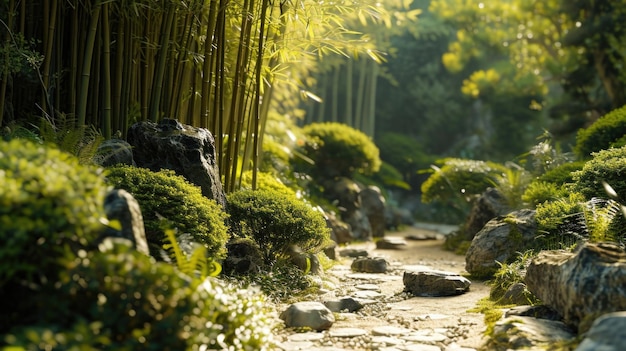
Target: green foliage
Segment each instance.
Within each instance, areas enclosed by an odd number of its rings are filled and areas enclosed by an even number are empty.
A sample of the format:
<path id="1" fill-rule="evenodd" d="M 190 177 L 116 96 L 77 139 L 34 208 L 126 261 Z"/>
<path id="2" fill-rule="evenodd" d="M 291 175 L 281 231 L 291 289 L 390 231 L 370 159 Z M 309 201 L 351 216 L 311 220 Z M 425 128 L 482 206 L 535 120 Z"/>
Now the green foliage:
<path id="1" fill-rule="evenodd" d="M 508 166 L 502 174 L 495 174 L 494 177 L 493 185 L 503 197 L 507 205 L 511 209 L 518 209 L 523 208 L 522 195 L 530 183 L 531 178 L 529 173 L 524 169 L 513 163 L 507 163 Z"/>
<path id="2" fill-rule="evenodd" d="M 406 190 L 410 190 L 411 186 L 405 181 L 405 177 L 401 173 L 401 172 L 391 165 L 383 161 L 380 168 L 378 172 L 372 175 L 370 179 L 381 186 L 382 184 L 381 188 L 393 187 Z"/>
<path id="3" fill-rule="evenodd" d="M 553 201 L 566 196 L 568 192 L 564 186 L 560 186 L 551 182 L 537 180 L 530 183 L 522 195 L 521 198 L 523 202 L 535 208 L 539 205 L 547 201 Z"/>
<path id="4" fill-rule="evenodd" d="M 38 311 L 39 317 L 37 324 L 16 326 L 4 339 L 4 343 L 30 350 L 40 349 L 121 350 L 194 350 L 200 349 L 269 350 L 271 337 L 272 318 L 266 309 L 263 296 L 258 292 L 247 290 L 239 290 L 212 278 L 204 280 L 194 279 L 181 273 L 169 264 L 158 262 L 136 251 L 124 239 L 104 240 L 99 251 L 82 252 L 77 259 L 67 260 L 65 269 L 60 272 L 60 278 L 54 295 L 38 297 L 45 309 Z"/>
<path id="5" fill-rule="evenodd" d="M 539 176 L 538 180 L 558 185 L 562 185 L 573 182 L 573 173 L 582 169 L 586 161 L 576 161 L 574 162 L 570 162 L 564 163 L 558 166 L 547 171 Z"/>
<path id="6" fill-rule="evenodd" d="M 596 120 L 592 125 L 587 128 L 579 130 L 576 139 L 575 151 L 580 158 L 587 159 L 593 156 L 592 154 L 601 150 L 608 149 L 626 135 L 626 105 L 608 113 Z"/>
<path id="7" fill-rule="evenodd" d="M 329 122 L 325 123 L 314 123 L 306 126 L 302 129 L 306 139 L 301 151 L 307 157 L 315 162 L 313 167 L 302 161 L 296 165 L 305 167 L 305 172 L 309 171 L 313 174 L 328 178 L 341 176 L 350 177 L 356 172 L 367 174 L 375 173 L 380 167 L 379 150 L 369 137 L 356 129 L 340 123 Z"/>
<path id="8" fill-rule="evenodd" d="M 604 150 L 592 154 L 592 159 L 586 162 L 582 170 L 575 172 L 573 176 L 574 181 L 573 190 L 581 193 L 588 199 L 595 197 L 608 198 L 604 183 L 610 184 L 616 193 L 618 197 L 622 199 L 626 198 L 626 180 L 623 175 L 626 174 L 626 147 L 612 149 Z"/>
<path id="9" fill-rule="evenodd" d="M 526 270 L 534 256 L 532 251 L 527 251 L 523 253 L 519 253 L 517 259 L 510 263 L 499 263 L 499 268 L 493 276 L 493 279 L 488 282 L 491 287 L 489 298 L 500 303 L 508 304 L 512 301 L 503 300 L 504 295 L 510 287 L 517 283 L 523 283 L 526 274 Z M 537 298 L 532 293 L 526 290 L 523 293 L 529 304 L 534 304 L 538 302 Z"/>
<path id="10" fill-rule="evenodd" d="M 257 189 L 261 189 L 268 190 L 281 194 L 284 196 L 291 196 L 295 197 L 297 196 L 295 191 L 289 187 L 285 185 L 282 181 L 272 174 L 264 172 L 257 172 Z M 242 174 L 241 179 L 242 180 L 241 189 L 251 190 L 252 176 L 253 175 L 252 171 L 247 171 Z"/>
<path id="11" fill-rule="evenodd" d="M 164 243 L 164 233 L 160 226 L 161 218 L 168 219 L 181 235 L 185 233 L 192 235 L 194 241 L 204 245 L 207 249 L 207 255 L 218 260 L 225 256 L 225 244 L 228 239 L 228 232 L 225 222 L 227 216 L 223 209 L 214 201 L 202 196 L 200 188 L 190 183 L 170 170 L 163 170 L 156 172 L 141 168 L 126 166 L 116 166 L 107 170 L 107 180 L 117 188 L 123 189 L 131 193 L 139 203 L 143 216 L 147 240 L 156 246 L 151 248 L 152 255 L 158 256 L 158 251 Z"/>
<path id="12" fill-rule="evenodd" d="M 423 151 L 419 142 L 413 138 L 405 134 L 387 132 L 376 138 L 376 144 L 380 151 L 380 158 L 385 162 L 397 169 L 402 175 L 405 182 L 409 182 L 417 175 L 417 171 L 428 167 L 432 163 L 432 158 Z"/>
<path id="13" fill-rule="evenodd" d="M 257 243 L 263 255 L 266 264 L 271 264 L 279 258 L 285 258 L 290 247 L 297 246 L 305 253 L 317 253 L 329 243 L 330 233 L 322 214 L 295 197 L 287 196 L 275 191 L 258 189 L 260 190 L 242 190 L 228 194 L 228 206 L 232 235 L 236 237 L 250 237 Z"/>
<path id="14" fill-rule="evenodd" d="M 498 177 L 502 177 L 508 170 L 505 166 L 494 162 L 453 158 L 440 160 L 441 167 L 432 167 L 435 169 L 430 176 L 422 185 L 422 201 L 426 203 L 437 201 L 444 202 L 460 198 L 469 203 L 474 197 L 483 193 L 488 187 L 492 186 Z"/>
<path id="15" fill-rule="evenodd" d="M 108 188 L 100 171 L 80 164 L 76 158 L 64 152 L 27 141 L 18 139 L 7 142 L 0 140 L 0 290 L 8 289 L 5 284 L 13 279 L 25 279 L 34 284 L 38 284 L 37 276 L 45 277 L 58 269 L 57 261 L 68 249 L 75 250 L 86 247 L 97 238 L 102 227 L 100 220 L 104 217 L 103 202 Z"/>
<path id="16" fill-rule="evenodd" d="M 538 226 L 538 234 L 536 247 L 542 249 L 553 249 L 568 248 L 588 236 L 587 230 L 587 226 L 584 214 L 584 205 L 585 199 L 580 193 L 570 192 L 568 197 L 561 198 L 555 201 L 549 201 L 538 205 L 536 209 L 536 219 Z"/>

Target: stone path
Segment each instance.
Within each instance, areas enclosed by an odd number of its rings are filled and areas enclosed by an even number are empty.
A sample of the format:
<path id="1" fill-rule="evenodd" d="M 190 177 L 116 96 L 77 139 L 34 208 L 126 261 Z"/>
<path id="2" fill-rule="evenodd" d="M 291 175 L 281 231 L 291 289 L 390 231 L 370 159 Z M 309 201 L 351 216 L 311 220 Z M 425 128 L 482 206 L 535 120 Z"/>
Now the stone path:
<path id="1" fill-rule="evenodd" d="M 489 288 L 479 281 L 472 281 L 469 291 L 461 295 L 445 297 L 416 297 L 404 292 L 402 277 L 405 271 L 427 268 L 464 274 L 464 257 L 441 249 L 443 240 L 434 227 L 425 229 L 412 227 L 401 232 L 387 233 L 386 237 L 398 239 L 411 238 L 432 238 L 428 240 L 406 240 L 407 245 L 401 250 L 377 249 L 375 243 L 361 243 L 338 248 L 338 252 L 347 249 L 367 250 L 369 257 L 384 257 L 392 266 L 386 273 L 356 273 L 351 271 L 352 258 L 342 257 L 337 265 L 325 273 L 320 294 L 307 297 L 308 301 L 326 302 L 351 297 L 362 303 L 365 307 L 353 313 L 335 313 L 335 322 L 330 329 L 320 332 L 299 332 L 289 329 L 276 336 L 282 349 L 286 351 L 299 350 L 322 351 L 337 350 L 418 351 L 465 351 L 478 349 L 483 343 L 484 322 L 482 314 L 467 311 L 476 307 L 477 301 L 489 295 Z M 283 310 L 289 306 L 278 306 Z"/>

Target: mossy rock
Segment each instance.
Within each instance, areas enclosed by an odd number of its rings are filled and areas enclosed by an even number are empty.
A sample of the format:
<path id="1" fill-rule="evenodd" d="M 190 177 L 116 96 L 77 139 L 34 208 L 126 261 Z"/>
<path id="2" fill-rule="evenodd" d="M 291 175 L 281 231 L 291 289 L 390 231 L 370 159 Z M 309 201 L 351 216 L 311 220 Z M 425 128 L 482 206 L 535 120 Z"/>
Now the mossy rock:
<path id="1" fill-rule="evenodd" d="M 172 170 L 162 170 L 158 172 L 154 172 L 148 169 L 128 166 L 119 166 L 107 169 L 107 180 L 117 188 L 124 189 L 133 195 L 140 205 L 145 225 L 146 236 L 151 246 L 152 255 L 158 257 L 165 239 L 162 224 L 163 217 L 176 228 L 179 235 L 188 234 L 197 242 L 205 246 L 210 257 L 218 260 L 224 258 L 226 253 L 225 245 L 229 238 L 228 229 L 225 223 L 227 216 L 223 208 L 214 201 L 203 196 L 199 187 L 192 184 L 183 177 L 176 175 Z"/>

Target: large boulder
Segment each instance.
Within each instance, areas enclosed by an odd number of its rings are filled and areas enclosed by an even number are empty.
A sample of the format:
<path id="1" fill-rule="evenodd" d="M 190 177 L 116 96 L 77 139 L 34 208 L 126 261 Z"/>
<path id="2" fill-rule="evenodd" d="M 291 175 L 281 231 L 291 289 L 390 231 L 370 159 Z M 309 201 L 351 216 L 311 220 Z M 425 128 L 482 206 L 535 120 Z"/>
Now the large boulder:
<path id="1" fill-rule="evenodd" d="M 563 322 L 536 318 L 524 316 L 514 316 L 500 320 L 494 325 L 492 334 L 485 346 L 487 350 L 499 351 L 518 350 L 553 350 L 555 344 L 564 344 L 572 341 L 575 337 L 575 333 L 566 325 Z"/>
<path id="2" fill-rule="evenodd" d="M 215 143 L 212 135 L 207 129 L 194 127 L 182 124 L 173 119 L 164 119 L 158 124 L 148 121 L 144 121 L 133 124 L 129 129 L 127 138 L 133 149 L 133 157 L 138 167 L 146 168 L 156 171 L 163 169 L 169 169 L 184 177 L 192 183 L 200 187 L 204 196 L 215 200 L 218 204 L 225 206 L 226 201 L 220 178 L 216 156 Z"/>
<path id="3" fill-rule="evenodd" d="M 504 198 L 499 191 L 494 188 L 488 188 L 475 202 L 473 205 L 468 218 L 463 229 L 466 240 L 471 241 L 477 233 L 481 231 L 486 224 L 492 219 L 501 216 L 506 215 L 510 210 L 506 203 Z"/>
<path id="4" fill-rule="evenodd" d="M 360 201 L 362 210 L 368 219 L 371 227 L 372 235 L 375 238 L 380 238 L 384 236 L 386 227 L 385 210 L 385 200 L 379 188 L 375 186 L 369 186 L 359 192 Z"/>
<path id="5" fill-rule="evenodd" d="M 499 263 L 505 263 L 510 262 L 515 259 L 517 254 L 531 247 L 537 234 L 537 226 L 534 210 L 521 210 L 512 212 L 505 216 L 501 216 L 490 220 L 474 238 L 466 254 L 466 271 L 477 277 L 488 277 L 494 274 L 499 267 Z"/>
<path id="6" fill-rule="evenodd" d="M 565 323 L 584 332 L 594 319 L 606 313 L 626 310 L 626 253 L 617 244 L 609 243 L 601 243 L 597 244 L 587 243 L 582 245 L 574 252 L 559 250 L 542 252 L 532 261 L 527 270 L 525 281 L 529 290 L 544 303 L 561 314 Z"/>

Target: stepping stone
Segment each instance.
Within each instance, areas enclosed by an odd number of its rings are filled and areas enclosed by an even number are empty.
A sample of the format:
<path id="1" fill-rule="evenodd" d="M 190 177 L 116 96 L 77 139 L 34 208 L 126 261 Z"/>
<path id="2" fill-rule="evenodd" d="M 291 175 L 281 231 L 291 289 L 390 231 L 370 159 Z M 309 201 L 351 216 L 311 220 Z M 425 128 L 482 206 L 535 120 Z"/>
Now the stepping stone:
<path id="1" fill-rule="evenodd" d="M 415 343 L 417 344 L 412 344 L 402 345 L 400 349 L 402 351 L 441 351 L 441 348 L 437 346 L 426 344 L 419 344 Z"/>
<path id="2" fill-rule="evenodd" d="M 331 337 L 348 338 L 356 337 L 368 334 L 367 330 L 366 330 L 359 328 L 334 328 L 329 331 L 329 334 Z"/>
<path id="3" fill-rule="evenodd" d="M 308 341 L 302 342 L 286 341 L 288 342 L 283 342 L 278 344 L 277 346 L 282 350 L 286 351 L 307 350 L 311 350 L 314 344 L 313 343 Z"/>
<path id="4" fill-rule="evenodd" d="M 384 282 L 391 281 L 400 280 L 403 278 L 398 275 L 393 275 L 369 273 L 352 273 L 346 275 L 347 278 L 359 280 L 374 281 Z"/>
<path id="5" fill-rule="evenodd" d="M 402 340 L 421 343 L 433 343 L 442 342 L 448 339 L 448 337 L 442 334 L 431 331 L 421 331 L 405 336 L 401 336 Z"/>
<path id="6" fill-rule="evenodd" d="M 315 332 L 308 332 L 304 333 L 298 333 L 290 335 L 287 338 L 288 341 L 296 342 L 311 341 L 315 341 L 320 340 L 324 338 L 324 334 Z"/>
<path id="7" fill-rule="evenodd" d="M 403 282 L 405 286 L 404 291 L 412 294 L 416 296 L 432 297 L 443 296 L 450 296 L 459 295 L 469 290 L 471 283 L 467 278 L 463 277 L 456 273 L 443 271 L 429 270 L 430 271 L 412 272 L 405 272 L 403 276 Z"/>
<path id="8" fill-rule="evenodd" d="M 415 317 L 416 320 L 422 321 L 431 320 L 435 320 L 446 319 L 450 317 L 449 315 L 439 314 L 423 314 Z"/>
<path id="9" fill-rule="evenodd" d="M 375 291 L 367 290 L 361 290 L 353 293 L 353 297 L 360 299 L 374 299 L 382 296 L 384 295 L 380 293 Z"/>
<path id="10" fill-rule="evenodd" d="M 477 350 L 473 348 L 463 347 L 455 343 L 450 343 L 452 344 L 447 345 L 444 351 L 475 351 Z"/>
<path id="11" fill-rule="evenodd" d="M 361 290 L 369 290 L 381 292 L 379 291 L 381 290 L 379 286 L 375 284 L 358 284 L 360 285 L 356 285 L 355 288 Z"/>
<path id="12" fill-rule="evenodd" d="M 407 247 L 407 243 L 405 240 L 398 238 L 382 238 L 376 242 L 376 248 L 378 249 L 399 250 L 405 249 Z"/>
<path id="13" fill-rule="evenodd" d="M 403 344 L 406 342 L 405 341 L 398 338 L 386 336 L 374 336 L 371 338 L 371 342 L 377 344 L 385 345 L 386 346 L 390 346 Z"/>
<path id="14" fill-rule="evenodd" d="M 394 336 L 407 335 L 413 331 L 410 329 L 400 327 L 390 326 L 379 326 L 374 328 L 371 331 L 373 336 Z"/>
<path id="15" fill-rule="evenodd" d="M 446 238 L 443 234 L 435 233 L 417 233 L 413 234 L 410 234 L 404 237 L 407 240 L 419 241 L 432 240 L 442 240 Z"/>
<path id="16" fill-rule="evenodd" d="M 361 258 L 357 258 L 352 262 L 351 269 L 356 272 L 369 273 L 384 273 L 387 271 L 389 264 L 384 258 L 380 257 L 372 257 L 374 258 L 366 257 Z"/>

